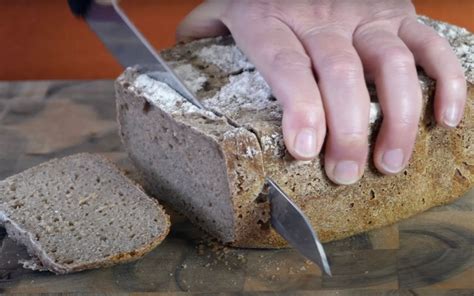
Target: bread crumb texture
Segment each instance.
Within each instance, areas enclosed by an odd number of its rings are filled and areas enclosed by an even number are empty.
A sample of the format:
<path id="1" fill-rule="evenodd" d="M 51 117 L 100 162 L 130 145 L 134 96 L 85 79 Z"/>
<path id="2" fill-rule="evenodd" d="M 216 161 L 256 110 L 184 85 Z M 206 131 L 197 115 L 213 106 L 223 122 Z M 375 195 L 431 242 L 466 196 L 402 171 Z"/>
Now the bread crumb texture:
<path id="1" fill-rule="evenodd" d="M 138 187 L 123 175 L 112 163 L 100 156 L 89 154 L 79 154 L 61 159 L 52 160 L 8 178 L 0 183 L 0 225 L 4 226 L 11 238 L 26 246 L 33 259 L 23 266 L 41 270 L 46 269 L 56 273 L 66 273 L 116 264 L 139 258 L 159 244 L 169 231 L 169 218 L 157 202 L 149 197 Z"/>

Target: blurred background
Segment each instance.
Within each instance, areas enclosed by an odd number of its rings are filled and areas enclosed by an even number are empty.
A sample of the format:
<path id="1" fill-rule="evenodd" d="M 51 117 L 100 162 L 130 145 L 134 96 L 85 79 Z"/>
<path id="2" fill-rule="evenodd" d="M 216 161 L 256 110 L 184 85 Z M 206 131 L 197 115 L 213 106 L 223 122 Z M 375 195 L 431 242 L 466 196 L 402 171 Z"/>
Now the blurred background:
<path id="1" fill-rule="evenodd" d="M 0 48 L 0 80 L 81 79 L 114 79 L 121 73 L 121 69 L 97 38 L 89 29 L 86 24 L 72 15 L 69 10 L 66 0 L 0 0 L 0 38 L 2 42 Z M 151 42 L 155 47 L 159 49 L 173 45 L 175 41 L 174 34 L 175 29 L 180 20 L 194 7 L 199 4 L 202 0 L 122 0 L 121 5 L 137 26 Z M 458 25 L 474 31 L 474 0 L 414 0 L 418 13 Z"/>

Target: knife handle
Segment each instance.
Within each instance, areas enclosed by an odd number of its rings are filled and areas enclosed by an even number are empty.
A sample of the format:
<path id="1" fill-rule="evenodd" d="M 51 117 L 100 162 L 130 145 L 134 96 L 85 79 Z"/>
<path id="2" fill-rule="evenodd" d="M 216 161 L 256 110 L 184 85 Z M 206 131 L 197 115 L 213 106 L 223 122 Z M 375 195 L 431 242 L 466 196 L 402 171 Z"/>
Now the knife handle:
<path id="1" fill-rule="evenodd" d="M 74 15 L 80 17 L 84 17 L 87 13 L 93 1 L 98 4 L 103 5 L 112 5 L 115 3 L 119 1 L 115 0 L 68 0 L 68 4 L 71 10 Z"/>
<path id="2" fill-rule="evenodd" d="M 78 17 L 84 17 L 87 13 L 93 0 L 67 0 L 69 7 L 74 15 Z"/>

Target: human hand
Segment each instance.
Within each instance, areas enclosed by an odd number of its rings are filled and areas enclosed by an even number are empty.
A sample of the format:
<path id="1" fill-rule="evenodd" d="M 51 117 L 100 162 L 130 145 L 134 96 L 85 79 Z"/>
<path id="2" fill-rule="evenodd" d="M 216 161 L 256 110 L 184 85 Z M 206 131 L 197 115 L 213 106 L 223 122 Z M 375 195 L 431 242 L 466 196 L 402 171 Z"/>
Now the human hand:
<path id="1" fill-rule="evenodd" d="M 221 35 L 230 31 L 239 47 L 250 59 L 268 83 L 283 109 L 283 132 L 286 147 L 296 159 L 309 160 L 317 156 L 326 137 L 325 160 L 326 175 L 337 184 L 353 184 L 362 176 L 368 152 L 368 133 L 370 100 L 364 76 L 374 81 L 384 118 L 374 148 L 374 162 L 378 170 L 386 174 L 395 174 L 403 170 L 411 156 L 417 132 L 422 100 L 415 62 L 422 66 L 428 75 L 437 81 L 435 100 L 435 116 L 438 123 L 445 127 L 455 127 L 461 119 L 466 98 L 466 85 L 464 73 L 448 42 L 430 28 L 417 22 L 414 6 L 407 0 L 298 0 L 294 1 L 278 0 L 220 0 L 204 2 L 188 15 L 177 30 L 178 41 Z"/>

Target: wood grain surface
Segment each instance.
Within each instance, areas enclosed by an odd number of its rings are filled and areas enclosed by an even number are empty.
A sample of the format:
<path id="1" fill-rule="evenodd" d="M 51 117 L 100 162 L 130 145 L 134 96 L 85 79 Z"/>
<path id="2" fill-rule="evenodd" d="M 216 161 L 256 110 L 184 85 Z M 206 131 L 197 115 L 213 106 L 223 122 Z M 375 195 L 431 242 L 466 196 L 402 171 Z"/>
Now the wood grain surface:
<path id="1" fill-rule="evenodd" d="M 88 271 L 70 275 L 57 276 L 50 273 L 24 270 L 17 261 L 28 256 L 24 249 L 7 238 L 4 231 L 0 229 L 0 293 L 56 293 L 77 292 L 100 293 L 128 293 L 155 292 L 165 295 L 184 295 L 186 291 L 206 295 L 235 295 L 244 293 L 248 295 L 474 295 L 474 189 L 468 194 L 452 204 L 434 209 L 394 225 L 325 245 L 332 265 L 333 277 L 324 276 L 318 268 L 291 249 L 277 250 L 248 250 L 227 248 L 214 242 L 192 226 L 186 219 L 174 214 L 171 233 L 164 243 L 139 261 L 104 269 Z M 96 152 L 105 154 L 127 171 L 132 179 L 137 176 L 122 150 L 115 123 L 115 110 L 113 82 L 109 80 L 93 81 L 56 81 L 0 83 L 0 180 L 49 159 L 79 152 Z"/>
<path id="2" fill-rule="evenodd" d="M 0 0 L 0 63 L 0 80 L 59 79 L 95 79 L 106 78 L 113 79 L 119 75 L 121 70 L 117 63 L 83 21 L 76 18 L 69 11 L 66 0 Z M 138 27 L 156 48 L 160 49 L 171 46 L 175 43 L 174 32 L 181 19 L 202 1 L 195 0 L 122 0 L 121 4 Z M 474 32 L 474 0 L 413 0 L 418 14 L 423 14 L 467 28 Z"/>

